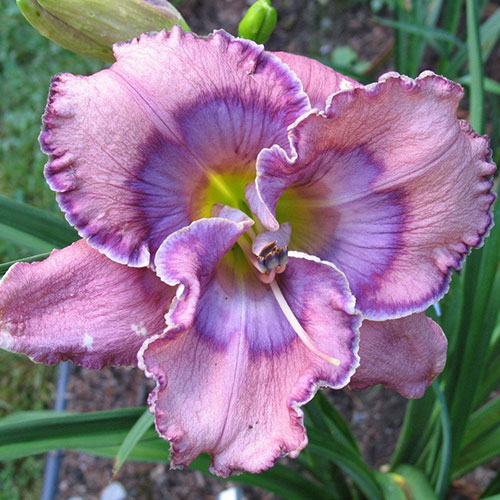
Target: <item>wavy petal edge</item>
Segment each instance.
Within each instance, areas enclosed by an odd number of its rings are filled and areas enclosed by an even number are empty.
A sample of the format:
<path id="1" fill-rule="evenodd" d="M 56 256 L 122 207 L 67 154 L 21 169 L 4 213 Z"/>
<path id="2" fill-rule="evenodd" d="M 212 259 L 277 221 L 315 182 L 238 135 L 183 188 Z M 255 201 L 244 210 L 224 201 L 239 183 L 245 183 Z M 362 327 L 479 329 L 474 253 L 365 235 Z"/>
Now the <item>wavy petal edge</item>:
<path id="1" fill-rule="evenodd" d="M 293 426 L 299 432 L 302 437 L 299 445 L 290 449 L 284 442 L 278 442 L 270 451 L 267 459 L 257 467 L 242 469 L 238 467 L 217 465 L 213 456 L 209 472 L 222 477 L 228 477 L 244 472 L 259 473 L 270 468 L 281 458 L 285 457 L 296 458 L 308 443 L 307 431 L 304 422 L 304 413 L 302 406 L 306 404 L 314 397 L 318 390 L 326 388 L 341 389 L 348 385 L 360 363 L 359 351 L 360 337 L 360 329 L 363 319 L 361 315 L 355 306 L 355 298 L 351 293 L 349 299 L 342 303 L 342 310 L 354 318 L 351 327 L 355 334 L 353 347 L 354 362 L 342 380 L 336 383 L 318 377 L 314 378 L 310 377 L 297 386 L 296 391 L 300 396 L 290 397 L 287 404 L 288 413 Z M 176 458 L 176 446 L 183 438 L 182 434 L 177 433 L 171 434 L 166 433 L 158 423 L 163 411 L 157 407 L 160 392 L 167 386 L 167 375 L 163 369 L 149 369 L 144 357 L 149 346 L 158 340 L 190 333 L 186 331 L 180 332 L 176 328 L 175 332 L 159 334 L 146 339 L 138 353 L 138 367 L 145 373 L 146 377 L 154 380 L 155 386 L 148 398 L 149 410 L 155 417 L 155 427 L 158 434 L 165 440 L 170 442 L 172 455 L 170 469 L 182 469 L 190 463 Z M 346 290 L 351 291 L 345 274 L 332 263 L 302 252 L 291 251 L 289 255 L 293 258 L 299 258 L 327 265 L 342 276 Z"/>

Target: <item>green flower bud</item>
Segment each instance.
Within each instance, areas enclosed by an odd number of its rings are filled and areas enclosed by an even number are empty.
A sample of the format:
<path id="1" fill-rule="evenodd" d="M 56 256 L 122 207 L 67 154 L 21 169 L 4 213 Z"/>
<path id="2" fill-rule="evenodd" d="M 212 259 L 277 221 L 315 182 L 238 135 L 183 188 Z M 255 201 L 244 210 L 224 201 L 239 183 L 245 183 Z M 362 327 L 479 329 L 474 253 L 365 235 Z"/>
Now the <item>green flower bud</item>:
<path id="1" fill-rule="evenodd" d="M 106 61 L 113 61 L 112 45 L 117 42 L 126 41 L 145 32 L 169 29 L 174 25 L 180 25 L 185 31 L 191 31 L 179 12 L 166 0 L 16 0 L 18 6 L 22 13 L 29 23 L 43 35 L 67 49 L 77 53 L 88 55 Z"/>
<path id="2" fill-rule="evenodd" d="M 71 27 L 67 25 L 42 8 L 36 1 L 30 0 L 16 0 L 18 7 L 28 22 L 44 36 L 49 39 L 58 43 L 63 47 L 71 51 L 87 55 L 102 60 L 109 61 L 113 61 L 113 55 L 111 49 L 98 44 Z"/>
<path id="3" fill-rule="evenodd" d="M 277 14 L 276 10 L 272 5 L 270 0 L 257 0 L 249 9 L 239 24 L 238 31 L 240 37 L 250 39 L 255 41 L 258 43 L 263 43 L 267 41 L 275 28 L 277 21 Z"/>

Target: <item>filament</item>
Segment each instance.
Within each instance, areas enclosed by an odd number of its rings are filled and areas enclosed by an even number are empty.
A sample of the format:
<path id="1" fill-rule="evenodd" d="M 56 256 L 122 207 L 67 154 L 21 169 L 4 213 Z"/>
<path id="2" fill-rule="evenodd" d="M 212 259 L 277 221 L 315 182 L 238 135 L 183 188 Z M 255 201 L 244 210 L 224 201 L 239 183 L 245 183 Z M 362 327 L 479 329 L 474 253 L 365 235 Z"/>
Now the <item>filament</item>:
<path id="1" fill-rule="evenodd" d="M 340 360 L 321 351 L 316 347 L 312 339 L 304 329 L 291 309 L 275 279 L 276 274 L 284 271 L 285 266 L 280 266 L 269 273 L 262 273 L 259 269 L 256 258 L 252 253 L 250 246 L 244 238 L 240 237 L 237 242 L 250 262 L 258 272 L 259 279 L 264 283 L 269 285 L 280 308 L 294 331 L 307 348 L 321 359 L 335 366 L 340 366 Z M 251 227 L 246 232 L 252 241 L 255 239 L 256 235 Z"/>
<path id="2" fill-rule="evenodd" d="M 340 365 L 340 361 L 336 358 L 332 357 L 321 351 L 317 348 L 292 311 L 276 281 L 272 281 L 269 285 L 282 311 L 295 332 L 308 349 L 323 360 L 331 364 L 336 366 Z"/>

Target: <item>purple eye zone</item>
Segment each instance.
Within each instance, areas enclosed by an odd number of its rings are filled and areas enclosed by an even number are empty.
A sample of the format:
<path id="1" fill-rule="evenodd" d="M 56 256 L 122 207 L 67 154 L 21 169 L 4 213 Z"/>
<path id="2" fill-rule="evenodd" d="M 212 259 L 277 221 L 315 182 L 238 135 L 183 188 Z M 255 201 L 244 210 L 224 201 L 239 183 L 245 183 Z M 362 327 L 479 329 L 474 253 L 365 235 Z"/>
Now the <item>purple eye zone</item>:
<path id="1" fill-rule="evenodd" d="M 264 247 L 260 252 L 257 258 L 257 262 L 259 270 L 263 273 L 268 273 L 279 266 L 283 266 L 287 264 L 288 260 L 288 248 L 287 246 L 280 248 L 277 245 L 275 240 Z"/>

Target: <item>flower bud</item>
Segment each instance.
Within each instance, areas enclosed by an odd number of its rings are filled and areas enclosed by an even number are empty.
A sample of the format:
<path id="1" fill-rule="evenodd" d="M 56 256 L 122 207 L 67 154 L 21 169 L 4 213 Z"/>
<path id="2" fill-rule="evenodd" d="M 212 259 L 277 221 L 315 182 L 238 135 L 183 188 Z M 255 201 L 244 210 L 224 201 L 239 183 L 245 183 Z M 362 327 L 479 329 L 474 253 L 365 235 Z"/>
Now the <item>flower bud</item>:
<path id="1" fill-rule="evenodd" d="M 272 5 L 270 0 L 257 0 L 249 9 L 239 24 L 238 31 L 240 37 L 253 40 L 258 43 L 263 43 L 267 41 L 275 28 L 277 20 L 277 14 L 276 10 Z"/>
<path id="2" fill-rule="evenodd" d="M 166 0 L 16 0 L 18 6 L 22 13 L 29 23 L 43 35 L 67 49 L 77 53 L 88 55 L 106 61 L 113 61 L 112 45 L 117 42 L 126 41 L 145 32 L 169 29 L 174 25 L 180 25 L 185 31 L 190 31 L 180 13 Z"/>

